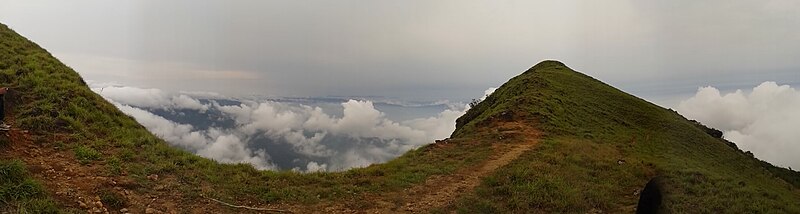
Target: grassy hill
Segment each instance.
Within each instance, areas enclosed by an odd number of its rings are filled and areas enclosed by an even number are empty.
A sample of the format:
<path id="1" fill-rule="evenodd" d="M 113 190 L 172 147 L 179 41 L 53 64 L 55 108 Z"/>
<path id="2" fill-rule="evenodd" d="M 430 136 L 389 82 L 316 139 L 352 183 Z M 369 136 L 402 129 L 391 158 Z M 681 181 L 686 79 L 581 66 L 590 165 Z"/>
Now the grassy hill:
<path id="1" fill-rule="evenodd" d="M 542 62 L 511 80 L 461 118 L 450 140 L 413 150 L 390 162 L 344 172 L 303 174 L 289 171 L 259 171 L 246 164 L 221 164 L 171 147 L 89 89 L 78 74 L 37 45 L 0 23 L 0 85 L 13 88 L 6 98 L 8 120 L 17 128 L 0 137 L 0 211 L 39 213 L 77 213 L 98 208 L 118 214 L 122 208 L 137 214 L 148 210 L 163 211 L 237 213 L 250 211 L 226 206 L 211 199 L 239 205 L 309 212 L 373 210 L 401 213 L 404 206 L 419 202 L 417 196 L 437 193 L 435 187 L 409 192 L 442 181 L 457 179 L 505 154 L 521 142 L 537 138 L 536 146 L 481 178 L 480 185 L 452 197 L 452 202 L 431 211 L 492 212 L 631 212 L 638 198 L 638 191 L 654 176 L 664 177 L 667 193 L 666 212 L 800 212 L 798 189 L 787 181 L 797 184 L 797 173 L 761 162 L 722 140 L 711 136 L 700 126 L 671 111 L 634 97 L 553 61 Z M 532 126 L 537 135 L 527 135 Z"/>
<path id="2" fill-rule="evenodd" d="M 546 133 L 545 141 L 533 152 L 526 153 L 517 161 L 499 170 L 493 175 L 484 179 L 483 183 L 473 193 L 461 198 L 455 208 L 465 212 L 528 212 L 532 210 L 542 212 L 631 212 L 638 200 L 637 192 L 653 177 L 659 176 L 665 179 L 665 211 L 679 213 L 800 213 L 800 195 L 796 181 L 797 172 L 770 166 L 762 166 L 762 162 L 725 141 L 707 134 L 704 126 L 688 120 L 674 111 L 660 107 L 625 93 L 588 76 L 572 70 L 560 62 L 545 61 L 512 79 L 458 120 L 458 126 L 453 136 L 464 139 L 476 135 L 474 130 L 489 121 L 502 119 L 504 115 L 517 115 L 536 125 Z M 795 187 L 779 177 L 795 181 Z"/>

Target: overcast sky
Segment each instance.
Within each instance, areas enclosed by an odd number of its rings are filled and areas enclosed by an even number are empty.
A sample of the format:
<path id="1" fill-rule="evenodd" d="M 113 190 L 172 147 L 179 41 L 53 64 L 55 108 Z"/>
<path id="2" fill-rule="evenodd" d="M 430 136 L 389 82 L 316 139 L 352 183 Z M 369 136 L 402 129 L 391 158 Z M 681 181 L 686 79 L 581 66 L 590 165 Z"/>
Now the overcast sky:
<path id="1" fill-rule="evenodd" d="M 775 81 L 779 84 L 798 85 L 800 77 L 800 0 L 739 1 L 471 1 L 249 1 L 62 1 L 0 0 L 0 21 L 44 47 L 90 80 L 177 91 L 210 91 L 233 95 L 252 94 L 283 96 L 383 96 L 410 99 L 439 99 L 462 100 L 481 95 L 486 88 L 496 87 L 543 59 L 557 59 L 576 69 L 632 93 L 665 105 L 677 105 L 676 96 L 690 97 L 700 86 L 712 85 L 723 91 L 735 88 L 751 88 L 765 81 Z"/>
<path id="2" fill-rule="evenodd" d="M 167 97 L 168 92 L 191 91 L 217 92 L 226 95 L 311 96 L 377 96 L 410 100 L 442 100 L 461 101 L 479 97 L 489 88 L 496 87 L 542 60 L 555 59 L 607 83 L 722 130 L 727 138 L 760 158 L 782 166 L 800 167 L 800 134 L 795 130 L 800 124 L 800 41 L 800 0 L 629 1 L 619 0 L 597 1 L 467 1 L 412 1 L 345 0 L 329 1 L 172 1 L 84 0 L 68 1 L 0 0 L 0 21 L 48 50 L 92 83 L 115 84 L 129 90 L 117 97 L 136 98 L 131 90 L 150 93 L 173 107 L 191 105 L 203 112 L 213 107 L 186 96 Z M 362 136 L 406 139 L 390 146 L 387 155 L 341 153 L 345 161 L 309 162 L 305 169 L 342 169 L 386 160 L 410 148 L 447 135 L 461 110 L 448 110 L 436 116 L 393 123 L 376 110 L 369 101 L 350 101 L 342 104 L 344 117 L 331 116 L 306 108 L 271 111 L 283 105 L 279 103 L 240 106 L 242 111 L 254 115 L 251 121 L 244 121 L 236 128 L 251 128 L 268 132 L 275 128 L 256 121 L 272 121 L 274 114 L 300 115 L 284 124 L 301 124 L 309 118 L 329 118 L 327 123 L 312 130 L 331 131 L 331 137 Z M 124 111 L 173 144 L 197 146 L 195 153 L 222 161 L 247 162 L 269 169 L 268 156 L 262 150 L 240 146 L 233 156 L 214 150 L 215 146 L 250 145 L 247 131 L 225 133 L 191 129 L 192 124 L 180 124 L 131 106 L 143 106 L 146 102 L 119 104 Z M 327 140 L 298 138 L 292 133 L 304 133 L 309 127 L 295 126 L 294 131 L 273 135 L 301 145 L 326 145 Z M 368 124 L 348 128 L 342 124 Z"/>

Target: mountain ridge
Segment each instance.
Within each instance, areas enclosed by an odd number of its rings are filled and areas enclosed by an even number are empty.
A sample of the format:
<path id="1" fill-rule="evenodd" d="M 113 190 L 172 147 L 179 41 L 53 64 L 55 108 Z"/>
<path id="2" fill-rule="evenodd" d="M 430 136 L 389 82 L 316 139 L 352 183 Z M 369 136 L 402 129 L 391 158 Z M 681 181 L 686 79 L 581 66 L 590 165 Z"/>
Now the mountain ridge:
<path id="1" fill-rule="evenodd" d="M 222 164 L 171 147 L 88 88 L 80 76 L 39 46 L 0 24 L 0 84 L 13 86 L 7 98 L 11 121 L 20 128 L 9 133 L 11 137 L 0 137 L 0 181 L 0 210 L 40 213 L 66 213 L 98 210 L 112 213 L 133 212 L 247 213 L 256 211 L 228 206 L 218 202 L 303 213 L 376 211 L 381 212 L 454 212 L 470 213 L 527 212 L 613 213 L 635 211 L 639 192 L 652 177 L 663 177 L 666 184 L 663 212 L 800 212 L 800 208 L 791 202 L 800 200 L 800 191 L 785 180 L 797 179 L 796 172 L 776 167 L 771 168 L 727 142 L 708 134 L 707 130 L 678 114 L 626 93 L 570 68 L 558 61 L 542 61 L 510 80 L 460 118 L 451 138 L 413 150 L 389 162 L 342 172 L 305 174 L 289 171 L 259 171 L 246 164 Z M 468 185 L 451 184 L 452 178 L 475 175 L 470 173 L 484 166 L 491 166 Z M 431 199 L 436 204 L 416 206 L 417 197 L 452 192 L 448 197 Z M 533 145 L 527 149 L 514 150 L 524 145 Z M 505 156 L 515 150 L 517 155 Z"/>

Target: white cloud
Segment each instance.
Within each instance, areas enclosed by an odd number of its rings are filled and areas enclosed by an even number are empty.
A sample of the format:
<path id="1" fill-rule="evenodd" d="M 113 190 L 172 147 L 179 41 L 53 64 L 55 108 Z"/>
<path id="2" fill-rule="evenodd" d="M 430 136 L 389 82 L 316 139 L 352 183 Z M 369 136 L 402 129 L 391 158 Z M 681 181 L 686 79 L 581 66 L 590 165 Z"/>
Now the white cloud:
<path id="1" fill-rule="evenodd" d="M 171 94 L 159 89 L 130 87 L 104 83 L 96 83 L 90 82 L 90 86 L 92 90 L 107 99 L 121 104 L 145 108 L 160 109 L 190 109 L 204 112 L 209 109 L 210 104 L 203 104 L 198 100 L 184 94 Z"/>
<path id="2" fill-rule="evenodd" d="M 423 118 L 409 120 L 401 123 L 416 130 L 420 130 L 425 132 L 425 136 L 428 136 L 428 142 L 448 136 L 455 130 L 455 126 L 453 122 L 454 121 L 465 113 L 465 111 L 451 110 L 445 110 L 435 117 Z"/>
<path id="3" fill-rule="evenodd" d="M 224 135 L 218 137 L 206 147 L 198 151 L 197 154 L 206 157 L 222 162 L 229 163 L 249 163 L 260 169 L 276 169 L 269 160 L 269 157 L 264 150 L 258 150 L 254 151 L 246 146 L 248 145 L 243 142 L 240 138 L 234 135 Z"/>
<path id="4" fill-rule="evenodd" d="M 110 87 L 97 88 L 93 88 L 93 90 L 107 99 L 127 105 L 132 105 L 149 108 L 166 108 L 170 106 L 171 102 L 170 98 L 166 94 L 166 93 L 158 89 L 146 89 L 122 86 L 108 86 Z"/>
<path id="5" fill-rule="evenodd" d="M 245 124 L 250 122 L 253 109 L 249 106 L 245 104 L 241 104 L 237 106 L 220 106 L 219 104 L 215 104 L 214 107 L 233 118 L 237 124 Z"/>
<path id="6" fill-rule="evenodd" d="M 314 167 L 323 166 L 330 167 L 325 170 L 339 170 L 365 166 L 373 163 L 386 161 L 416 147 L 431 143 L 436 139 L 445 138 L 455 129 L 455 119 L 465 112 L 447 109 L 436 117 L 416 119 L 400 123 L 392 121 L 386 118 L 385 114 L 377 110 L 371 101 L 350 100 L 341 104 L 343 108 L 343 117 L 334 117 L 324 113 L 321 108 L 301 105 L 297 106 L 275 102 L 266 102 L 250 105 L 243 104 L 236 106 L 215 106 L 220 110 L 229 114 L 239 125 L 237 130 L 246 135 L 253 135 L 261 133 L 272 139 L 283 140 L 294 148 L 294 151 L 312 157 L 326 157 L 331 158 L 333 162 L 314 165 Z M 342 138 L 348 139 L 335 145 L 331 142 Z M 377 139 L 372 141 L 364 139 Z"/>
<path id="7" fill-rule="evenodd" d="M 740 90 L 723 95 L 716 88 L 710 87 L 700 88 L 695 96 L 681 102 L 677 109 L 680 113 L 710 126 L 723 130 L 725 138 L 736 143 L 743 150 L 752 151 L 756 157 L 778 165 L 800 168 L 800 160 L 797 156 L 800 152 L 800 132 L 796 132 L 800 124 L 800 92 L 787 85 L 779 85 L 774 82 L 764 82 L 748 93 Z"/>
<path id="8" fill-rule="evenodd" d="M 484 96 L 480 99 L 484 99 L 486 98 L 490 95 L 495 92 L 497 88 L 493 87 L 491 88 L 490 88 L 484 91 Z"/>
<path id="9" fill-rule="evenodd" d="M 223 135 L 219 130 L 201 131 L 194 131 L 191 125 L 175 123 L 162 117 L 141 109 L 118 103 L 114 103 L 120 110 L 132 116 L 141 124 L 154 134 L 175 146 L 194 152 L 201 156 L 227 163 L 249 163 L 260 169 L 276 169 L 269 161 L 269 158 L 264 151 L 253 151 L 247 148 L 245 144 L 236 135 Z"/>
<path id="10" fill-rule="evenodd" d="M 312 172 L 317 172 L 326 171 L 327 167 L 327 164 L 319 164 L 315 162 L 312 161 L 307 164 L 307 170 L 305 171 Z"/>
<path id="11" fill-rule="evenodd" d="M 172 97 L 172 104 L 178 109 L 192 109 L 197 110 L 201 112 L 205 112 L 209 107 L 209 105 L 200 103 L 199 100 L 190 97 L 186 95 L 178 95 Z"/>

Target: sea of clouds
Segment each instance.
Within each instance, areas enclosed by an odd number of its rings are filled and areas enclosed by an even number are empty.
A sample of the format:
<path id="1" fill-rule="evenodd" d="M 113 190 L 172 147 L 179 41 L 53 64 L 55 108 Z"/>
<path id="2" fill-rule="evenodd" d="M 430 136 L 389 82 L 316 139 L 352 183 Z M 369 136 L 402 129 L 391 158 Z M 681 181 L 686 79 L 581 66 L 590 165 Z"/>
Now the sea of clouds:
<path id="1" fill-rule="evenodd" d="M 168 92 L 158 89 L 133 87 L 89 82 L 93 90 L 133 117 L 146 128 L 172 145 L 211 159 L 227 163 L 248 163 L 260 169 L 277 170 L 294 170 L 306 172 L 323 171 L 339 171 L 388 161 L 408 151 L 449 136 L 455 130 L 455 120 L 466 112 L 468 106 L 458 102 L 440 101 L 429 103 L 412 103 L 393 100 L 369 99 L 321 99 L 293 98 L 271 99 L 254 97 L 248 98 L 232 98 L 209 92 Z M 757 158 L 785 167 L 800 168 L 800 131 L 800 92 L 788 85 L 780 85 L 774 82 L 765 82 L 751 89 L 724 93 L 711 86 L 699 88 L 696 94 L 680 102 L 676 109 L 682 115 L 723 131 L 725 138 L 736 143 L 743 150 L 753 152 Z M 428 115 L 413 117 L 392 117 L 387 106 L 393 107 L 393 114 L 427 108 Z M 493 93 L 493 88 L 486 91 L 485 95 Z"/>
<path id="2" fill-rule="evenodd" d="M 800 127 L 800 92 L 788 85 L 780 85 L 774 82 L 765 82 L 748 91 L 738 90 L 734 92 L 724 94 L 714 87 L 701 87 L 694 96 L 681 102 L 677 107 L 677 111 L 685 116 L 699 121 L 705 124 L 723 131 L 725 138 L 735 143 L 743 150 L 750 151 L 758 158 L 780 166 L 789 167 L 800 169 Z"/>
<path id="3" fill-rule="evenodd" d="M 456 119 L 465 113 L 467 106 L 461 103 L 439 102 L 429 104 L 443 108 L 438 114 L 395 122 L 376 107 L 376 102 L 364 99 L 345 99 L 336 104 L 338 108 L 327 108 L 323 105 L 314 105 L 319 102 L 298 98 L 301 102 L 253 98 L 231 98 L 212 93 L 180 92 L 172 93 L 157 89 L 132 87 L 112 84 L 90 83 L 92 90 L 104 97 L 125 113 L 133 117 L 150 131 L 172 145 L 211 159 L 227 163 L 249 163 L 259 169 L 278 170 L 294 170 L 306 172 L 325 171 L 338 171 L 384 162 L 397 157 L 408 151 L 447 137 L 454 131 Z M 421 108 L 427 105 L 411 104 L 402 108 Z M 397 103 L 380 101 L 380 105 L 399 106 Z M 492 93 L 492 88 L 485 93 Z"/>

